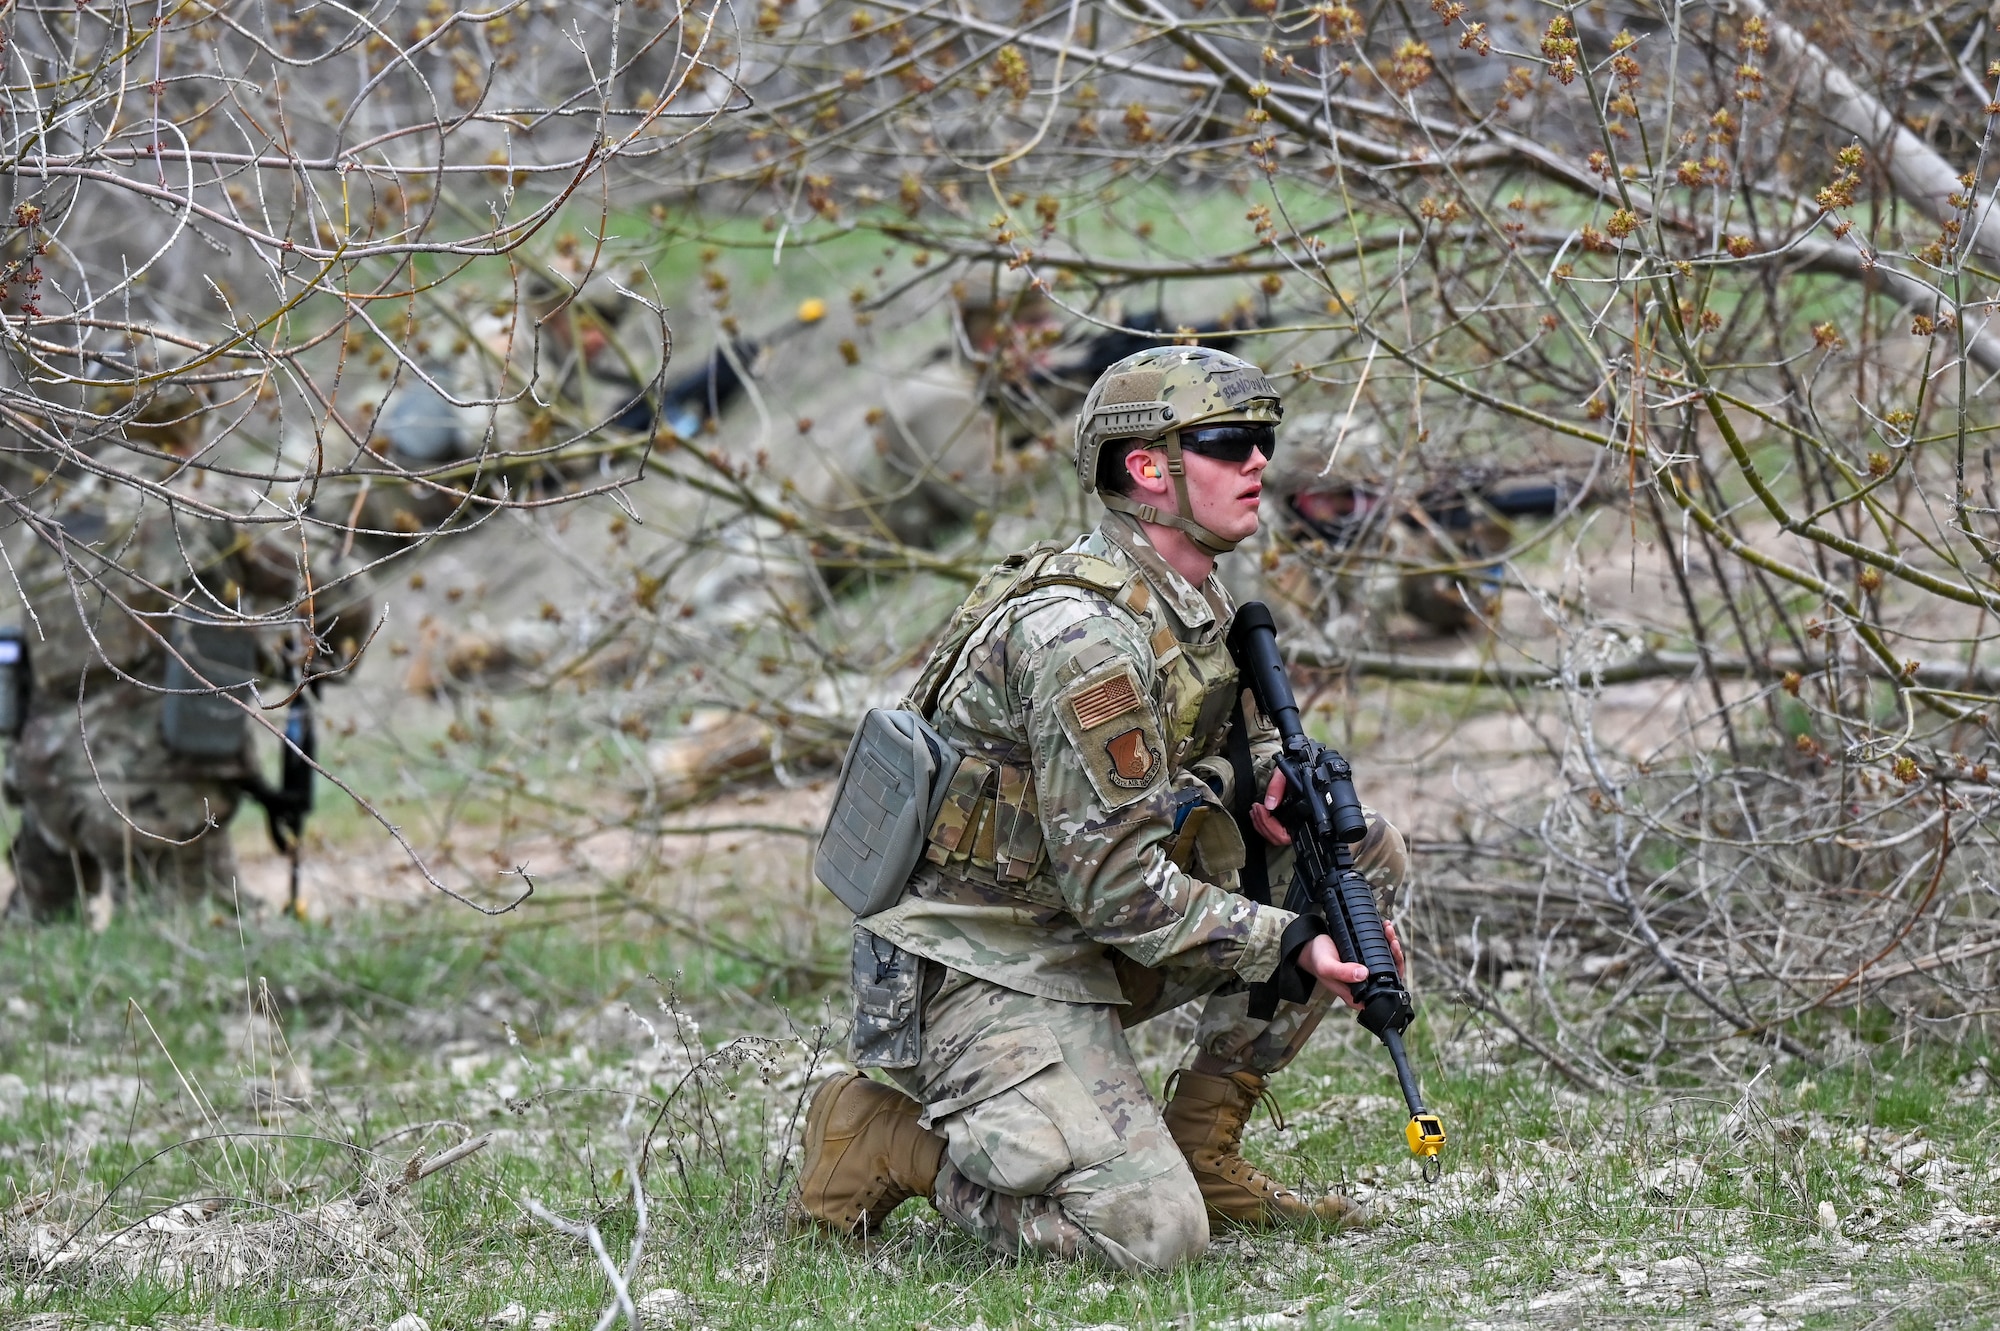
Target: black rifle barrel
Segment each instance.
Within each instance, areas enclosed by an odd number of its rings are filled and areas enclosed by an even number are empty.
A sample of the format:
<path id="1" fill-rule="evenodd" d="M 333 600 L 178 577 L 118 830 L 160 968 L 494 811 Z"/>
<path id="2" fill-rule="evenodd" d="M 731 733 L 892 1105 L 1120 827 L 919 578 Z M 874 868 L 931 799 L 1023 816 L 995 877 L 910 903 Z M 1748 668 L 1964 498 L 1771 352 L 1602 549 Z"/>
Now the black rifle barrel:
<path id="1" fill-rule="evenodd" d="M 1274 620 L 1264 603 L 1252 601 L 1239 608 L 1231 625 L 1229 648 L 1265 716 L 1275 725 L 1287 751 L 1297 743 L 1307 743 L 1296 699 L 1276 642 Z"/>

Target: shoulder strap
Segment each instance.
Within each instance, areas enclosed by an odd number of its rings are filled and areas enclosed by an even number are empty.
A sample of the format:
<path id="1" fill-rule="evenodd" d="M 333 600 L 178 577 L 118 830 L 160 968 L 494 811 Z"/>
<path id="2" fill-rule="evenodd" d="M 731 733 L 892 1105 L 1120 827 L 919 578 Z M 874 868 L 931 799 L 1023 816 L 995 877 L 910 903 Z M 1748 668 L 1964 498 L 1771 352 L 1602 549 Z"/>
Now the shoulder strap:
<path id="1" fill-rule="evenodd" d="M 1136 617 L 1147 620 L 1152 597 L 1143 576 L 1097 556 L 1065 552 L 1060 542 L 1046 542 L 1010 557 L 984 575 L 954 615 L 934 648 L 904 704 L 929 721 L 944 687 L 952 677 L 968 644 L 1010 602 L 1052 586 L 1074 586 L 1097 592 Z"/>

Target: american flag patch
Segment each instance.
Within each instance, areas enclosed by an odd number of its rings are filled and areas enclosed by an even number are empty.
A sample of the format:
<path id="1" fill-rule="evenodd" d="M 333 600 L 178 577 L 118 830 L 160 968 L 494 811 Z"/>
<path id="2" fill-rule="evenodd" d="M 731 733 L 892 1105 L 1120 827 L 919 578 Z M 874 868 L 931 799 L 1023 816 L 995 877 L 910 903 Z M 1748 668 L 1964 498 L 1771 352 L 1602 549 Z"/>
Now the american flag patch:
<path id="1" fill-rule="evenodd" d="M 1128 673 L 1121 673 L 1073 696 L 1071 700 L 1079 729 L 1088 731 L 1138 707 L 1140 701 Z"/>

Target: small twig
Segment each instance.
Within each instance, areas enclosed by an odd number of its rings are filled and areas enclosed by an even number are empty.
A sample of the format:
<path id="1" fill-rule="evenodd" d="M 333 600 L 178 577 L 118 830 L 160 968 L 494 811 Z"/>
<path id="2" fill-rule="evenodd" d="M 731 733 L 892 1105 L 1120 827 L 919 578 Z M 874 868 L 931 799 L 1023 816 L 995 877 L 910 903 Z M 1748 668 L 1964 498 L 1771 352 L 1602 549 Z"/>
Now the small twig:
<path id="1" fill-rule="evenodd" d="M 1601 1081 L 1573 1063 L 1553 1047 L 1515 1021 L 1498 1001 L 1474 981 L 1466 980 L 1454 993 L 1455 998 L 1476 1010 L 1497 1020 L 1524 1045 L 1533 1051 L 1562 1076 L 1580 1089 L 1594 1093 L 1604 1093 L 1607 1089 Z"/>

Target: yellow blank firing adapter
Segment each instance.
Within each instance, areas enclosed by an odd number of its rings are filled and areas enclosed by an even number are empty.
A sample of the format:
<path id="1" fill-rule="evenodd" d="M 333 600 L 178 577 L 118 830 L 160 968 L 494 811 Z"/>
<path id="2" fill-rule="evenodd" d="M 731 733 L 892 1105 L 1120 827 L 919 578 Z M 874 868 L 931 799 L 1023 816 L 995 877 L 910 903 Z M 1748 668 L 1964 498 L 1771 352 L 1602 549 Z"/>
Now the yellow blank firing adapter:
<path id="1" fill-rule="evenodd" d="M 796 317 L 799 322 L 805 324 L 817 323 L 825 316 L 827 309 L 825 301 L 816 297 L 805 299 L 798 307 Z"/>
<path id="2" fill-rule="evenodd" d="M 1406 1139 L 1413 1154 L 1428 1160 L 1438 1156 L 1446 1143 L 1446 1134 L 1441 1119 L 1435 1114 L 1421 1113 L 1413 1116 L 1406 1126 Z"/>

